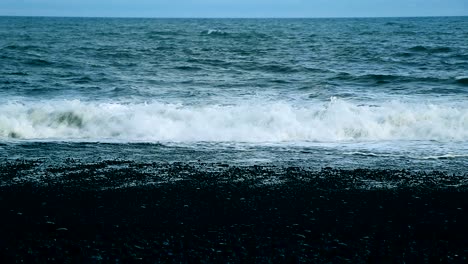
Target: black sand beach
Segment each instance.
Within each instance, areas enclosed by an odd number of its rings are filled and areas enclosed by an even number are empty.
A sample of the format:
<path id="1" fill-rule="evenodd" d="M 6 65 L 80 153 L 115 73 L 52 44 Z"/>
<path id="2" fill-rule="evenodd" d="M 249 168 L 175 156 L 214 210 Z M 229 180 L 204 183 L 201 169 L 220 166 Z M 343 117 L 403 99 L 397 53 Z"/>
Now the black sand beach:
<path id="1" fill-rule="evenodd" d="M 88 164 L 70 160 L 62 164 L 47 167 L 39 161 L 19 161 L 3 163 L 0 169 L 1 180 L 0 195 L 0 258 L 2 263 L 22 262 L 49 263 L 118 263 L 122 262 L 163 263 L 415 263 L 465 263 L 468 253 L 468 184 L 468 176 L 463 172 L 458 175 L 449 175 L 439 172 L 416 172 L 396 170 L 354 170 L 289 168 L 268 166 L 233 167 L 225 164 L 139 163 L 128 161 L 106 161 Z"/>

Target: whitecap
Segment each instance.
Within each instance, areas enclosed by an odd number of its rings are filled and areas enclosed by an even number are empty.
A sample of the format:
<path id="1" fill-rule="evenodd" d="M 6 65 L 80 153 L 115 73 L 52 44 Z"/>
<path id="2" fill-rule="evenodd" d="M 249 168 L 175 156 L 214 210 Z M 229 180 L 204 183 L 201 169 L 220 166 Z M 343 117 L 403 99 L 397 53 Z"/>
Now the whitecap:
<path id="1" fill-rule="evenodd" d="M 376 105 L 366 105 L 358 104 L 335 98 L 327 103 L 317 102 L 299 106 L 291 102 L 265 102 L 259 101 L 245 102 L 229 105 L 188 105 L 157 102 L 143 103 L 112 103 L 72 101 L 48 101 L 24 103 L 11 102 L 0 105 L 0 138 L 7 140 L 17 139 L 24 140 L 85 140 L 104 141 L 109 140 L 159 142 L 280 142 L 307 141 L 321 142 L 405 140 L 468 141 L 468 108 L 464 105 L 453 106 L 418 103 L 392 102 Z"/>

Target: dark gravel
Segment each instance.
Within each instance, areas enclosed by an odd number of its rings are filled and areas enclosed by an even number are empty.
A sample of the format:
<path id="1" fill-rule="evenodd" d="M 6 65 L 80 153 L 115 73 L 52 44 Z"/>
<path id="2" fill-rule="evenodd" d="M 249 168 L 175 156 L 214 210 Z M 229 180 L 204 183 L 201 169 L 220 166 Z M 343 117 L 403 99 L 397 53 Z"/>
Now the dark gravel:
<path id="1" fill-rule="evenodd" d="M 224 164 L 145 164 L 128 161 L 108 161 L 86 164 L 70 160 L 62 164 L 48 165 L 38 161 L 19 161 L 0 164 L 0 262 L 70 263 L 133 262 L 158 263 L 163 262 L 186 263 L 268 263 L 272 262 L 341 263 L 411 263 L 468 262 L 468 176 L 463 172 L 458 175 L 448 175 L 442 172 L 417 172 L 394 170 L 350 170 L 290 168 L 269 166 L 235 167 Z"/>

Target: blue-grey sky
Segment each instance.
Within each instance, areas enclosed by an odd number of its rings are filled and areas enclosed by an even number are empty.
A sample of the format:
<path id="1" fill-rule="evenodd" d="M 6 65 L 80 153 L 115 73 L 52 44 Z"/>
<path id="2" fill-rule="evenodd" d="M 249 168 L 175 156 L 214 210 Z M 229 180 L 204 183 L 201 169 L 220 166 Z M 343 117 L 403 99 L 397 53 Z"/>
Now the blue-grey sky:
<path id="1" fill-rule="evenodd" d="M 364 17 L 397 16 L 468 16 L 468 0 L 0 0 L 0 15 L 29 16 L 70 16 L 125 17 Z"/>

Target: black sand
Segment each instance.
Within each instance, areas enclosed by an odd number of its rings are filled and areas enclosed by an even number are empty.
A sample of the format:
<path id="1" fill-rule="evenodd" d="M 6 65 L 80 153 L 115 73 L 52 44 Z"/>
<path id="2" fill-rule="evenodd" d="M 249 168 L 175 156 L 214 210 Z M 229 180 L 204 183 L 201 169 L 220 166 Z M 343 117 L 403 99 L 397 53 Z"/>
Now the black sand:
<path id="1" fill-rule="evenodd" d="M 463 172 L 458 175 L 390 170 L 336 170 L 327 168 L 316 171 L 296 168 L 258 167 L 232 167 L 222 164 L 140 164 L 122 161 L 113 161 L 85 164 L 71 160 L 67 163 L 51 166 L 36 162 L 23 162 L 3 163 L 0 169 L 1 180 L 0 195 L 0 262 L 5 263 L 17 262 L 58 263 L 142 262 L 149 263 L 171 262 L 178 263 L 268 263 L 272 262 L 287 263 L 301 262 L 316 263 L 395 263 L 466 262 L 468 254 L 468 176 Z"/>

